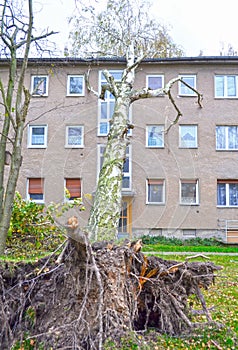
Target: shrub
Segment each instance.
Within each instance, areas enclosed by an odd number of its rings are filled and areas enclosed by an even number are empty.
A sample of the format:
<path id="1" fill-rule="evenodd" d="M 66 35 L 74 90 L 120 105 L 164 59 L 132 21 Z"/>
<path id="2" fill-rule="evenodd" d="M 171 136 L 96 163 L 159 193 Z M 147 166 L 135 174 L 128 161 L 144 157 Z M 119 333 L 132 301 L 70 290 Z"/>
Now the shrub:
<path id="1" fill-rule="evenodd" d="M 142 237 L 142 240 L 144 244 L 149 245 L 157 244 L 175 246 L 222 246 L 223 244 L 215 239 L 216 238 L 201 238 L 199 237 L 187 239 L 184 240 L 172 237 L 173 238 L 169 238 L 162 236 L 151 236 L 147 235 Z"/>
<path id="2" fill-rule="evenodd" d="M 23 251 L 28 251 L 29 254 L 32 249 L 48 249 L 49 251 L 55 248 L 64 238 L 65 231 L 63 227 L 57 225 L 56 218 L 61 216 L 71 208 L 78 207 L 80 211 L 84 209 L 81 199 L 76 199 L 73 201 L 67 201 L 64 203 L 50 203 L 47 207 L 43 204 L 38 204 L 32 201 L 23 199 L 20 194 L 16 191 L 13 207 L 9 231 L 7 241 L 7 247 L 18 251 L 19 254 L 24 255 Z"/>

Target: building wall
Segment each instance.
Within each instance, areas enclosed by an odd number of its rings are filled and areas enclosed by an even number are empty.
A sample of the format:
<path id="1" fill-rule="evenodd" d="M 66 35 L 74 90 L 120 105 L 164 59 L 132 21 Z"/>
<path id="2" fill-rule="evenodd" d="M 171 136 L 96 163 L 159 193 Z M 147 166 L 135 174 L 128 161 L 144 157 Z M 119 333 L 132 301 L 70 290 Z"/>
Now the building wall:
<path id="1" fill-rule="evenodd" d="M 216 151 L 216 125 L 238 125 L 237 99 L 214 99 L 214 74 L 237 74 L 238 61 L 207 58 L 196 59 L 170 60 L 161 60 L 144 63 L 137 69 L 135 87 L 140 88 L 146 86 L 146 75 L 163 74 L 166 82 L 179 75 L 189 74 L 196 75 L 197 89 L 204 95 L 203 108 L 199 108 L 196 97 L 182 97 L 178 95 L 178 84 L 174 85 L 172 91 L 176 102 L 183 114 L 178 124 L 172 127 L 164 139 L 164 147 L 153 149 L 146 147 L 146 126 L 150 124 L 164 124 L 167 128 L 177 115 L 167 96 L 137 101 L 132 105 L 132 117 L 135 127 L 131 135 L 132 169 L 132 190 L 129 194 L 132 205 L 132 231 L 135 236 L 147 234 L 185 237 L 191 235 L 224 237 L 223 219 L 238 220 L 237 207 L 223 208 L 217 206 L 217 179 L 238 179 L 237 151 Z M 18 189 L 25 198 L 28 178 L 40 177 L 44 179 L 45 203 L 64 201 L 64 178 L 77 177 L 82 178 L 82 194 L 91 194 L 95 191 L 98 167 L 97 145 L 106 143 L 106 137 L 97 136 L 98 102 L 96 96 L 85 89 L 85 97 L 66 97 L 67 74 L 83 74 L 89 69 L 89 64 L 79 61 L 57 61 L 53 62 L 30 61 L 26 78 L 26 86 L 30 87 L 32 75 L 49 75 L 49 97 L 33 97 L 31 103 L 27 122 L 31 125 L 48 125 L 48 134 L 47 147 L 43 149 L 27 148 L 28 133 L 26 127 L 23 144 L 23 160 L 18 185 Z M 199 179 L 199 205 L 180 205 L 180 179 Z M 146 179 L 165 179 L 165 204 L 146 204 Z M 179 147 L 179 125 L 191 124 L 198 126 L 198 147 L 186 149 Z M 84 147 L 75 149 L 65 147 L 65 129 L 67 125 L 84 125 Z M 90 84 L 95 90 L 99 90 L 99 70 L 104 69 L 123 69 L 123 63 L 115 61 L 90 63 Z M 91 201 L 88 197 L 83 197 L 87 210 L 80 214 L 81 225 L 86 224 L 90 209 Z M 2 71 L 7 69 L 3 66 Z"/>

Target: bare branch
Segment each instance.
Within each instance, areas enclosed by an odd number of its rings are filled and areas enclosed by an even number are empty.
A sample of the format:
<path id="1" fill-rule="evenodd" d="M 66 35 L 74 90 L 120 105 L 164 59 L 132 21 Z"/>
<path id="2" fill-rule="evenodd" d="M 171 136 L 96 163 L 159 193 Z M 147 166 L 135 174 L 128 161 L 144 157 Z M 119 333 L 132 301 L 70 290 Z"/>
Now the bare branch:
<path id="1" fill-rule="evenodd" d="M 14 144 L 13 140 L 9 137 L 7 137 L 9 136 L 5 134 L 1 132 L 0 131 L 0 135 L 4 136 L 12 145 Z"/>
<path id="2" fill-rule="evenodd" d="M 198 92 L 198 91 L 188 84 L 181 78 L 178 80 L 180 81 L 191 90 L 196 94 L 198 99 L 197 98 L 197 102 L 200 108 L 202 108 L 202 105 L 203 95 Z"/>
<path id="3" fill-rule="evenodd" d="M 52 35 L 57 34 L 59 33 L 57 32 L 51 31 L 51 32 L 43 34 L 39 36 L 33 37 L 31 37 L 30 42 L 31 43 L 36 42 L 42 39 L 44 39 Z M 27 44 L 28 40 L 29 39 L 27 39 L 22 41 L 15 47 L 18 49 L 26 44 Z"/>
<path id="4" fill-rule="evenodd" d="M 128 66 L 124 71 L 123 78 L 122 76 L 122 81 L 126 79 L 127 75 L 133 70 L 135 70 L 146 56 L 146 55 L 142 54 L 144 55 L 142 55 L 138 58 L 135 61 L 133 56 L 133 61 L 132 61 L 133 63 L 128 65 Z M 127 57 L 127 61 L 129 62 L 129 57 Z"/>
<path id="5" fill-rule="evenodd" d="M 176 78 L 170 80 L 164 88 L 156 89 L 155 90 L 148 88 L 144 88 L 140 90 L 132 90 L 131 97 L 131 102 L 133 102 L 140 99 L 148 98 L 152 98 L 160 96 L 168 95 L 168 97 L 177 113 L 176 117 L 165 131 L 166 133 L 170 130 L 173 125 L 177 124 L 179 120 L 182 115 L 182 113 L 176 103 L 175 100 L 172 95 L 171 90 L 174 84 L 180 82 L 181 82 L 194 92 L 197 96 L 197 102 L 200 108 L 202 108 L 202 103 L 203 95 L 200 93 L 195 89 L 185 82 L 180 77 L 176 77 Z"/>
<path id="6" fill-rule="evenodd" d="M 85 80 L 88 91 L 93 93 L 95 96 L 99 97 L 99 92 L 94 90 L 91 85 L 89 81 L 89 78 L 90 70 L 89 68 L 86 74 L 85 72 Z"/>
<path id="7" fill-rule="evenodd" d="M 192 256 L 186 257 L 185 261 L 187 261 L 191 259 L 196 259 L 194 258 L 202 257 L 204 259 L 210 260 L 210 258 L 209 257 L 204 255 L 205 254 L 197 254 Z"/>
<path id="8" fill-rule="evenodd" d="M 108 83 L 108 85 L 104 85 L 102 86 L 102 90 L 104 90 L 104 94 L 106 90 L 107 90 L 112 93 L 115 97 L 118 96 L 118 88 L 113 76 L 110 74 L 108 70 L 103 70 L 103 74 L 106 79 Z M 103 87 L 106 86 L 106 88 Z"/>

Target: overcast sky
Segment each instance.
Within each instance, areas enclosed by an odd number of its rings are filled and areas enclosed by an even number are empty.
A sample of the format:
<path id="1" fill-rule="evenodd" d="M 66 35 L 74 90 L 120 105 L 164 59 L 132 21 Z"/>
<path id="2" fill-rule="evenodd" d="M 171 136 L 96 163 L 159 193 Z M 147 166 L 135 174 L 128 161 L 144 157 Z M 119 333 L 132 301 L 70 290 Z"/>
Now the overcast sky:
<path id="1" fill-rule="evenodd" d="M 220 55 L 223 45 L 226 50 L 229 44 L 238 52 L 237 18 L 238 8 L 238 0 L 228 0 L 224 1 L 220 0 L 154 0 L 153 14 L 164 24 L 170 26 L 170 33 L 175 43 L 181 45 L 184 49 L 186 56 L 198 56 L 201 50 L 204 55 Z M 74 0 L 37 0 L 34 3 L 36 13 L 35 18 L 35 23 L 36 27 L 42 26 L 60 32 L 54 39 L 62 52 L 67 42 L 69 26 L 68 28 L 67 18 L 73 13 L 74 7 Z"/>

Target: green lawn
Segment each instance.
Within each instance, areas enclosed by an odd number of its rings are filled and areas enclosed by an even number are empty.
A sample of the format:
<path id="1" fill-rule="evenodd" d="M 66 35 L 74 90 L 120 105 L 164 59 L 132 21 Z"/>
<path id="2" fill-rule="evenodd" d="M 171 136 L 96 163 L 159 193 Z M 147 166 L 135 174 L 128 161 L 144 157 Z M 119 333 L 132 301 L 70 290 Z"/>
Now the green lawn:
<path id="1" fill-rule="evenodd" d="M 212 238 L 208 238 L 202 239 L 198 237 L 184 240 L 176 238 L 169 238 L 162 236 L 146 236 L 142 237 L 143 245 L 143 252 L 157 252 L 155 251 L 163 252 L 205 252 L 234 253 L 238 253 L 238 245 L 227 245 L 223 243 Z"/>
<path id="2" fill-rule="evenodd" d="M 202 246 L 204 245 L 198 246 L 181 246 L 171 245 L 161 244 L 157 243 L 159 244 L 147 244 L 143 245 L 143 247 L 142 251 L 145 252 L 197 252 L 211 252 L 211 253 L 215 252 L 222 253 L 238 253 L 238 248 L 234 246 L 235 247 L 229 246 Z"/>

